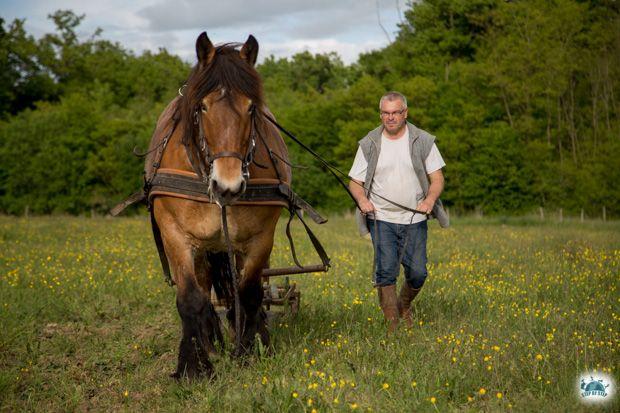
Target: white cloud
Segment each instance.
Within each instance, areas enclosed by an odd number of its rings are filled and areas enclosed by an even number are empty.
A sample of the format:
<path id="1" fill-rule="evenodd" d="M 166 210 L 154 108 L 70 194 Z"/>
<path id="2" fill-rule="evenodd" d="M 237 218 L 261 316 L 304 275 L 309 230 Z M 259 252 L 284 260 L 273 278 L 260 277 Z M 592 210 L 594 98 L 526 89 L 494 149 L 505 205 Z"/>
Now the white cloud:
<path id="1" fill-rule="evenodd" d="M 88 2 L 80 0 L 56 0 L 52 3 L 44 0 L 24 0 L 18 1 L 0 0 L 2 15 L 7 23 L 14 18 L 26 18 L 26 30 L 37 38 L 54 30 L 53 23 L 45 17 L 59 9 L 70 9 L 79 15 L 85 13 L 86 17 L 78 29 L 78 34 L 84 38 L 90 36 L 98 26 L 103 29 L 102 38 L 121 43 L 124 47 L 139 53 L 145 50 L 156 51 L 162 47 L 190 62 L 195 62 L 194 44 L 199 33 L 206 30 L 214 43 L 234 41 L 243 42 L 251 32 L 256 36 L 260 44 L 259 61 L 271 54 L 280 57 L 285 57 L 304 50 L 314 53 L 337 52 L 346 64 L 355 61 L 359 53 L 385 46 L 388 42 L 377 20 L 377 11 L 379 11 L 382 23 L 393 39 L 399 19 L 396 6 L 398 1 L 403 12 L 405 0 L 258 0 L 254 1 L 234 0 L 137 0 L 129 2 L 125 0 L 104 0 Z"/>
<path id="2" fill-rule="evenodd" d="M 274 44 L 268 44 L 264 46 L 263 59 L 273 54 L 276 58 L 287 57 L 302 52 L 307 51 L 313 54 L 322 53 L 328 53 L 336 50 L 345 63 L 351 63 L 355 61 L 360 53 L 369 51 L 380 47 L 381 43 L 377 42 L 355 43 L 342 42 L 334 39 L 321 39 L 319 40 L 295 40 Z"/>
<path id="3" fill-rule="evenodd" d="M 323 10 L 328 13 L 331 9 L 348 8 L 365 3 L 353 0 L 315 0 L 311 1 L 277 0 L 250 1 L 238 0 L 161 0 L 154 4 L 149 5 L 140 10 L 139 14 L 149 20 L 151 29 L 160 30 L 182 30 L 193 27 L 199 27 L 220 28 L 239 25 L 246 23 L 268 22 L 277 20 L 281 17 L 296 13 L 301 13 L 311 10 Z"/>

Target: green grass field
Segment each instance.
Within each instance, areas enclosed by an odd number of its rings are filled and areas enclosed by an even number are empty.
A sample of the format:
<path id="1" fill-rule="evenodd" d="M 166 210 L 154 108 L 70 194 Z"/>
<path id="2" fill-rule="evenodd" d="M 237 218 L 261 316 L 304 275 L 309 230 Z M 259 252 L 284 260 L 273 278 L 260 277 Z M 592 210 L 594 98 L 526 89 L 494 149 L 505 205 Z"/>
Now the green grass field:
<path id="1" fill-rule="evenodd" d="M 576 389 L 577 375 L 589 369 L 613 375 L 619 385 L 620 347 L 620 222 L 589 222 L 539 223 L 528 219 L 458 220 L 446 231 L 431 223 L 429 238 L 429 279 L 414 304 L 416 327 L 387 337 L 371 279 L 372 248 L 369 242 L 357 236 L 353 220 L 335 216 L 316 230 L 334 264 L 329 273 L 291 276 L 302 292 L 300 313 L 295 317 L 281 316 L 271 327 L 274 355 L 268 355 L 259 347 L 245 366 L 229 357 L 233 342 L 214 361 L 216 374 L 212 380 L 176 382 L 168 377 L 175 367 L 180 328 L 173 289 L 165 284 L 146 218 L 96 219 L 62 217 L 24 218 L 0 217 L 0 411 L 294 411 L 593 411 L 578 400 Z M 280 227 L 272 259 L 272 267 L 292 264 L 283 231 Z M 319 263 L 298 225 L 296 236 L 300 259 L 307 264 Z M 615 397 L 603 410 L 619 411 L 618 390 Z"/>

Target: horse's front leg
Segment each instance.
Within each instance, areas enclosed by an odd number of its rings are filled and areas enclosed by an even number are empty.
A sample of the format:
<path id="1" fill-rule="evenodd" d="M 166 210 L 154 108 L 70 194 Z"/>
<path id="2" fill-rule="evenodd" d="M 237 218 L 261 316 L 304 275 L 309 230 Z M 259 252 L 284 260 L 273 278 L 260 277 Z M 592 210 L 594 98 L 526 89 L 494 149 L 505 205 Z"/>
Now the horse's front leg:
<path id="1" fill-rule="evenodd" d="M 177 293 L 176 302 L 182 325 L 182 337 L 180 342 L 177 368 L 172 377 L 179 378 L 184 377 L 193 378 L 203 375 L 212 375 L 213 367 L 209 359 L 208 350 L 213 347 L 213 338 L 221 338 L 218 317 L 206 291 L 202 288 L 197 279 L 194 249 L 185 235 L 178 230 L 176 225 L 160 225 L 164 246 L 174 274 L 174 279 L 177 286 Z"/>

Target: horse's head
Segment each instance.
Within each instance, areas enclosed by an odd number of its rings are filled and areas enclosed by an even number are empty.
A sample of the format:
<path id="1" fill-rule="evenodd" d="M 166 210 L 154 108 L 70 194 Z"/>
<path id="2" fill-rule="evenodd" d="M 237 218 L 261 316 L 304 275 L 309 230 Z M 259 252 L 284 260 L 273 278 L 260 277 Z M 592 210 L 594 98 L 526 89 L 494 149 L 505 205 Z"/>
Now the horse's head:
<path id="1" fill-rule="evenodd" d="M 249 164 L 252 158 L 255 145 L 255 137 L 258 120 L 257 112 L 264 102 L 260 78 L 254 67 L 258 51 L 258 43 L 251 34 L 243 45 L 227 44 L 215 47 L 204 32 L 197 38 L 196 47 L 198 63 L 188 81 L 186 89 L 186 104 L 185 113 L 189 120 L 186 124 L 186 142 L 194 141 L 210 170 L 209 179 L 210 191 L 219 205 L 228 205 L 245 191 Z"/>

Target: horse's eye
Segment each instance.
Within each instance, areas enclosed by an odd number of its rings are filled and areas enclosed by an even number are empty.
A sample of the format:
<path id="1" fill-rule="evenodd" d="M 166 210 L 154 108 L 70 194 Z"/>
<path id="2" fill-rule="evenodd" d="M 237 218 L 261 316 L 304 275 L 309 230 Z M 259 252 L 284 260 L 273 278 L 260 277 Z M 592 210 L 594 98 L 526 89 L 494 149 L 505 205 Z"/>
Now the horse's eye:
<path id="1" fill-rule="evenodd" d="M 207 112 L 207 108 L 206 104 L 202 103 L 201 102 L 200 108 L 203 113 L 206 113 Z"/>

